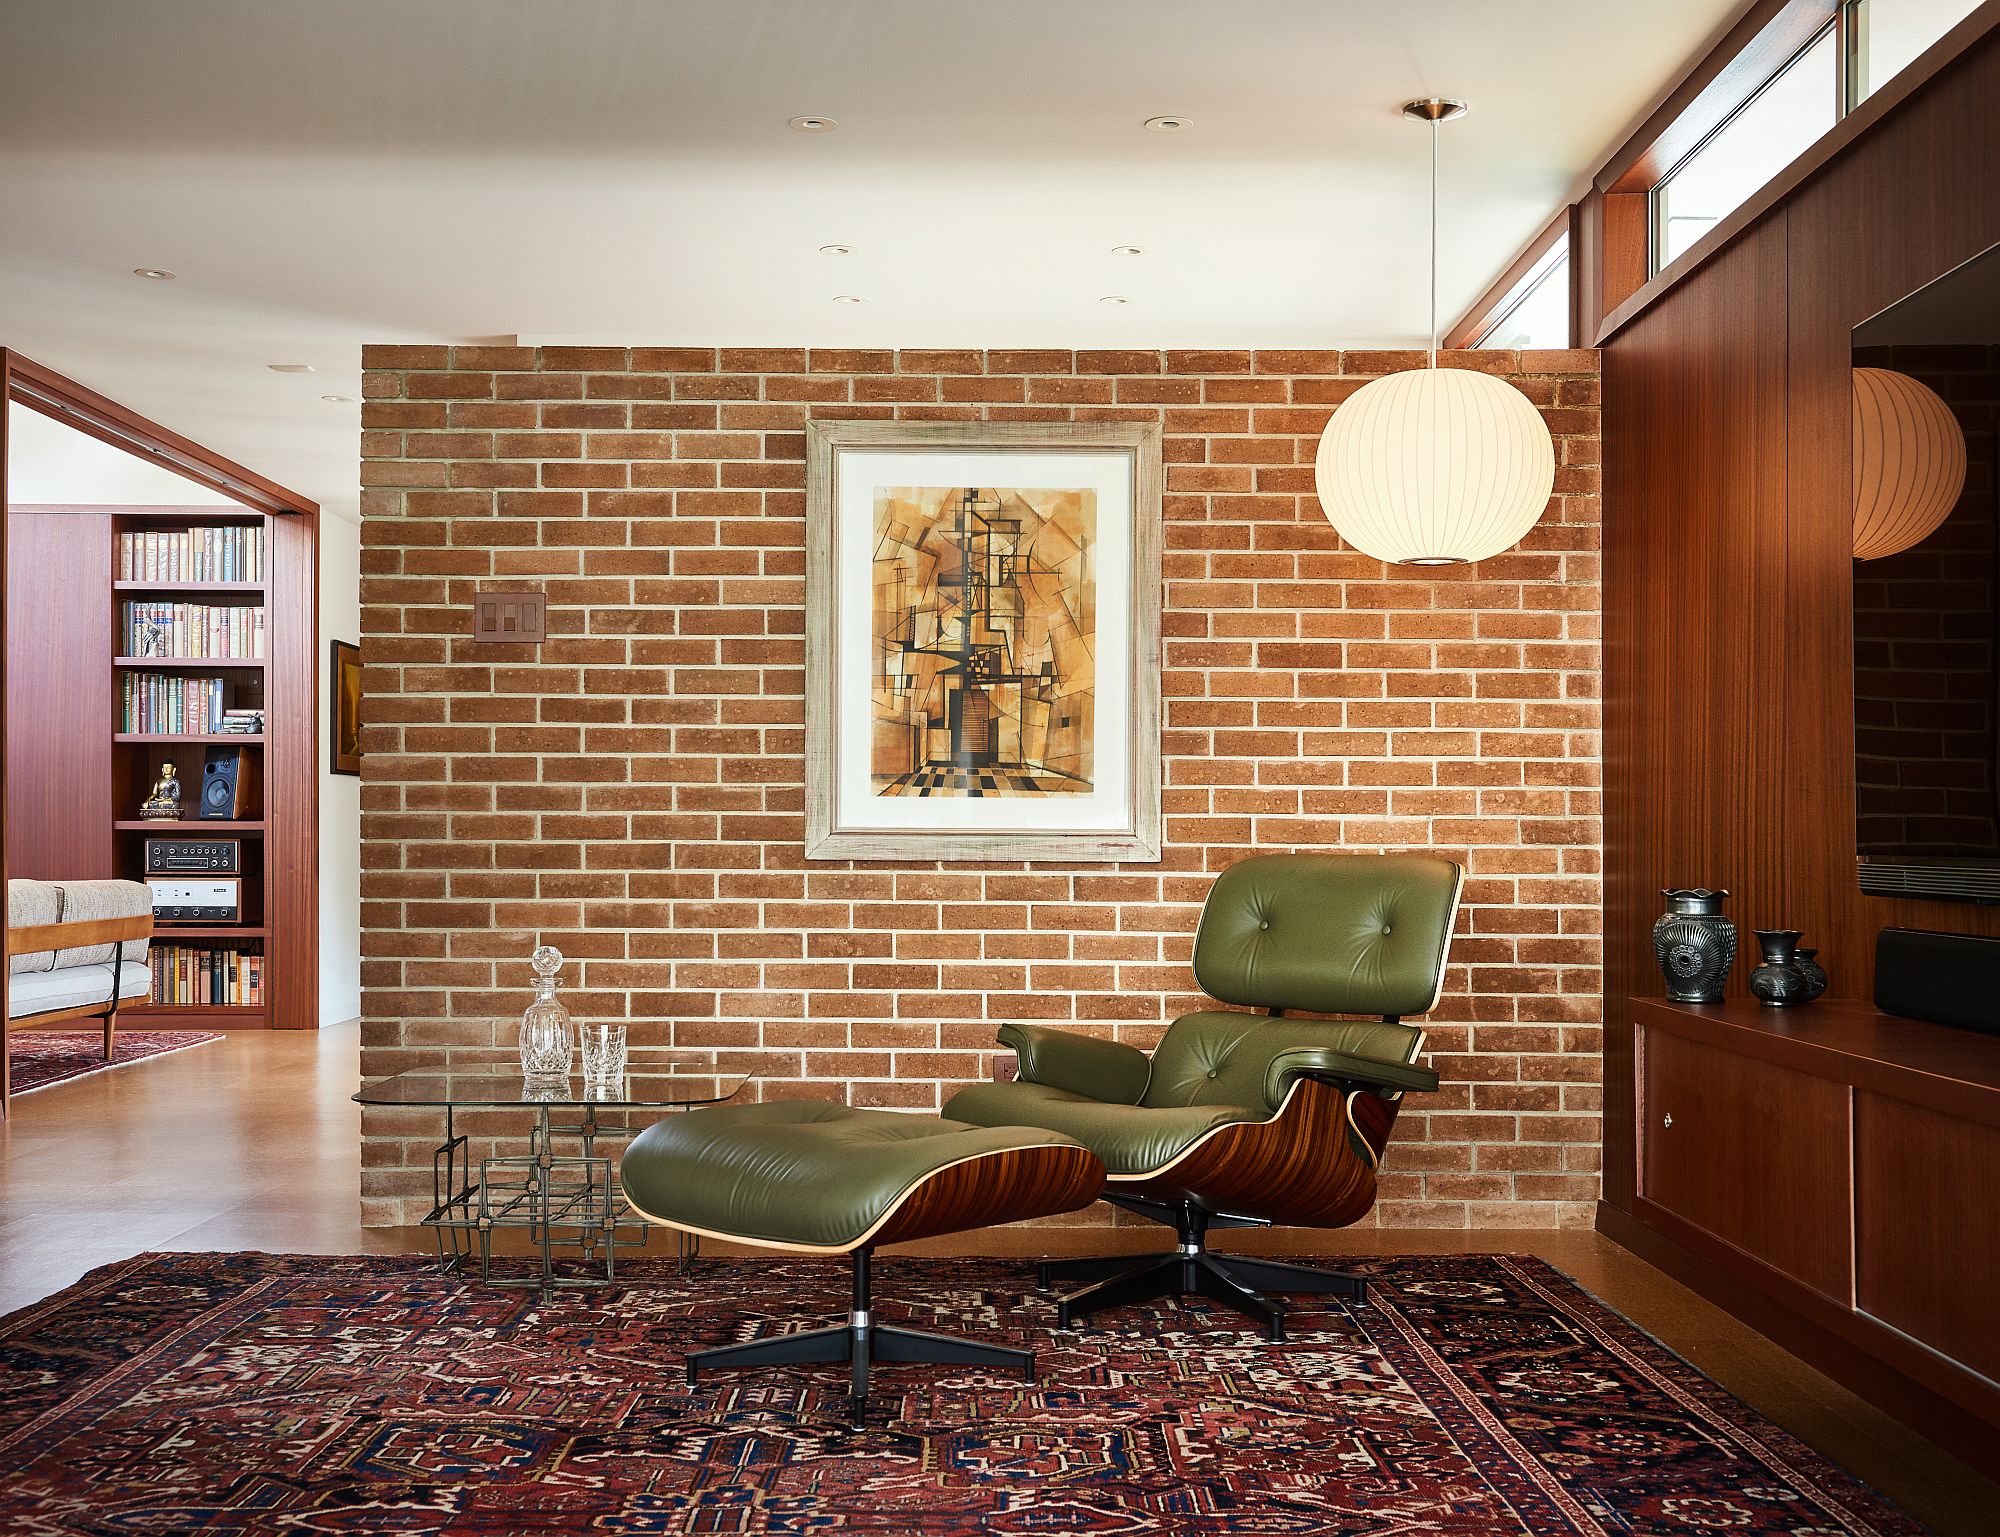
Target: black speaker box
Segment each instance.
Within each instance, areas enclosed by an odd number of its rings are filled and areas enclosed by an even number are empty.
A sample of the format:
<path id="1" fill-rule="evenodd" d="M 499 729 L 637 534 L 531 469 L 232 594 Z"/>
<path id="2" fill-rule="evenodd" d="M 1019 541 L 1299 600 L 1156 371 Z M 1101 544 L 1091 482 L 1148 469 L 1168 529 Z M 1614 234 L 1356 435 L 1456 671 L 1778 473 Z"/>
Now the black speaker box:
<path id="1" fill-rule="evenodd" d="M 1888 927 L 1881 932 L 1877 941 L 1874 1002 L 1884 1013 L 2000 1035 L 2000 939 Z"/>
<path id="2" fill-rule="evenodd" d="M 197 814 L 199 819 L 254 820 L 259 816 L 258 756 L 251 750 L 241 746 L 214 746 L 207 750 L 199 793 Z"/>

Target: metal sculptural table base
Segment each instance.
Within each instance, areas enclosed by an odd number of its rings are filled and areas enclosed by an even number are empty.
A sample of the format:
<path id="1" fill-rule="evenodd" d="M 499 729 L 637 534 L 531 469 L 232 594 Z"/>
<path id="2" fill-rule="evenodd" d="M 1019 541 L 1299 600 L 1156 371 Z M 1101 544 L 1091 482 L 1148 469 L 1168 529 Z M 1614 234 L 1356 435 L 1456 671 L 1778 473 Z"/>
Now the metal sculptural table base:
<path id="1" fill-rule="evenodd" d="M 542 1302 L 552 1301 L 556 1291 L 613 1284 L 618 1250 L 646 1247 L 652 1225 L 634 1217 L 614 1183 L 611 1158 L 595 1154 L 595 1139 L 608 1133 L 598 1126 L 594 1107 L 584 1104 L 577 1124 L 556 1125 L 548 1105 L 538 1106 L 527 1155 L 494 1155 L 479 1160 L 479 1179 L 474 1183 L 467 1135 L 455 1131 L 455 1106 L 446 1105 L 446 1138 L 433 1154 L 433 1209 L 420 1221 L 434 1232 L 442 1275 L 464 1274 L 476 1253 L 482 1283 L 497 1287 L 539 1290 Z M 525 1277 L 493 1276 L 493 1233 L 508 1229 L 527 1231 L 540 1256 L 536 1271 Z M 602 1274 L 565 1274 L 557 1270 L 558 1250 L 575 1250 L 572 1262 L 581 1268 L 602 1264 Z M 677 1258 L 683 1269 L 698 1253 L 698 1238 L 678 1233 Z M 581 1150 L 577 1155 L 555 1152 L 556 1137 L 576 1138 Z"/>

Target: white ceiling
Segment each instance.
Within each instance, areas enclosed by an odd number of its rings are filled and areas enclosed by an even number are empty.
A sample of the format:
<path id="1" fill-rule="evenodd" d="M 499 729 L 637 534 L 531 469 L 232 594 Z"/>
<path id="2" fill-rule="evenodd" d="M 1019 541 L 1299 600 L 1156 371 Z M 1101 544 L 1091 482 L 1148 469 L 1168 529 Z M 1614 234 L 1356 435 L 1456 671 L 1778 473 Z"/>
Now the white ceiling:
<path id="1" fill-rule="evenodd" d="M 368 341 L 486 338 L 798 345 L 1323 345 L 1418 342 L 1426 332 L 1426 131 L 1397 115 L 1405 97 L 1456 94 L 1474 110 L 1442 131 L 1440 308 L 1448 325 L 1742 7 L 1735 0 L 288 0 L 0 0 L 0 340 L 352 517 L 359 408 L 319 397 L 359 394 L 358 347 Z M 836 117 L 838 132 L 808 136 L 785 126 L 802 113 Z M 1158 113 L 1192 119 L 1179 135 L 1141 130 Z M 176 271 L 174 283 L 133 278 L 139 265 Z M 312 375 L 276 375 L 272 362 L 311 362 Z"/>

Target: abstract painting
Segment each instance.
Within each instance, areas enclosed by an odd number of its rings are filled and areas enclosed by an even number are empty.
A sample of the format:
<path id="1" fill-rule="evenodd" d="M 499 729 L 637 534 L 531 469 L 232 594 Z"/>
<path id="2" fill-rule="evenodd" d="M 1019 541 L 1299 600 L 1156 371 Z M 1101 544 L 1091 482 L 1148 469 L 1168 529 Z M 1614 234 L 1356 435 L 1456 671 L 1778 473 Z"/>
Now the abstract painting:
<path id="1" fill-rule="evenodd" d="M 810 434 L 808 620 L 809 856 L 820 858 L 1157 858 L 1158 429 L 1113 425 L 1083 429 L 867 423 L 815 424 Z"/>

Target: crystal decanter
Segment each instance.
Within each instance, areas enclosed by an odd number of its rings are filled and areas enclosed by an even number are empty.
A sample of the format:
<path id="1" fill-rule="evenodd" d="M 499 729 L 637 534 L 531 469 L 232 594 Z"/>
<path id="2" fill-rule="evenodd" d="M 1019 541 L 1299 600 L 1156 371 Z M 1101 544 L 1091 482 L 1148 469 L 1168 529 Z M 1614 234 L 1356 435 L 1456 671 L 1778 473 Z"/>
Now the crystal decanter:
<path id="1" fill-rule="evenodd" d="M 570 1074 L 575 1038 L 570 1014 L 554 995 L 563 957 L 557 949 L 544 945 L 533 951 L 530 963 L 535 975 L 535 997 L 521 1019 L 519 1045 L 522 1070 L 529 1079 L 565 1078 Z"/>

